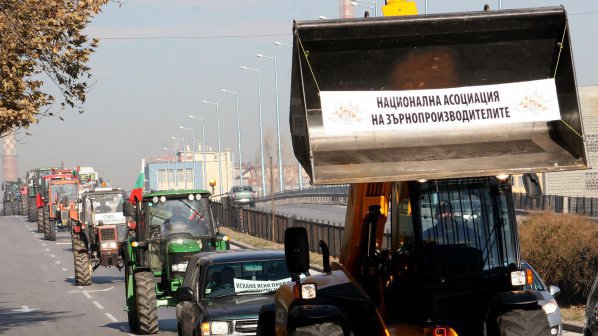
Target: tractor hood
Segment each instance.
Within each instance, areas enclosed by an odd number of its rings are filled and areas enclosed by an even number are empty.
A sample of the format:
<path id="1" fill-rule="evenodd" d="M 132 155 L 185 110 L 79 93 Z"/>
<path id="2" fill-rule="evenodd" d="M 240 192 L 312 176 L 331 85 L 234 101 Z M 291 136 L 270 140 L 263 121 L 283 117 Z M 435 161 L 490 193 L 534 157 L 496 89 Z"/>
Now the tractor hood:
<path id="1" fill-rule="evenodd" d="M 435 179 L 588 169 L 588 156 L 583 137 L 582 117 L 579 105 L 567 16 L 563 7 L 540 8 L 412 16 L 307 21 L 295 22 L 291 88 L 290 127 L 295 155 L 315 184 L 351 183 Z"/>
<path id="2" fill-rule="evenodd" d="M 201 248 L 201 241 L 189 238 L 175 238 L 173 239 L 169 239 L 167 243 L 167 249 L 169 253 L 178 253 L 195 252 L 199 252 Z"/>

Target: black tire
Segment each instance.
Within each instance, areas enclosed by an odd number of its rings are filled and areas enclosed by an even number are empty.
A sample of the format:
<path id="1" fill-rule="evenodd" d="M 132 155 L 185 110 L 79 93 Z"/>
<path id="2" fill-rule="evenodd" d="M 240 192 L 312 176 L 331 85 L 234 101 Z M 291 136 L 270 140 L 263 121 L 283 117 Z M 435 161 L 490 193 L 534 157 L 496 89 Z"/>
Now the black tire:
<path id="1" fill-rule="evenodd" d="M 22 196 L 21 201 L 21 215 L 24 216 L 28 216 L 28 197 L 24 196 Z"/>
<path id="2" fill-rule="evenodd" d="M 49 240 L 50 236 L 50 221 L 48 211 L 47 212 L 44 208 L 43 212 L 42 227 L 42 228 L 45 240 Z"/>
<path id="3" fill-rule="evenodd" d="M 77 285 L 83 286 L 87 286 L 92 284 L 91 269 L 91 264 L 85 243 L 81 239 L 78 233 L 73 233 L 72 238 L 72 247 L 73 251 L 74 263 L 75 278 Z"/>
<path id="4" fill-rule="evenodd" d="M 342 328 L 338 324 L 331 322 L 324 322 L 326 323 L 317 324 L 306 326 L 300 327 L 294 330 L 291 334 L 291 336 L 316 336 L 320 335 L 333 336 L 343 336 L 344 332 Z"/>
<path id="5" fill-rule="evenodd" d="M 497 317 L 497 322 L 500 336 L 541 336 L 550 335 L 550 328 L 548 320 L 543 309 L 535 310 L 526 310 L 516 309 L 518 310 L 509 311 L 502 314 Z"/>
<path id="6" fill-rule="evenodd" d="M 5 202 L 4 205 L 4 216 L 12 216 L 13 214 L 13 202 Z"/>
<path id="7" fill-rule="evenodd" d="M 49 235 L 49 240 L 52 241 L 56 241 L 57 223 L 56 221 L 49 221 L 49 228 L 50 226 Z"/>
<path id="8" fill-rule="evenodd" d="M 39 233 L 43 233 L 43 208 L 38 208 L 37 211 L 37 221 L 38 227 L 37 232 Z"/>
<path id="9" fill-rule="evenodd" d="M 34 198 L 28 198 L 28 221 L 31 222 L 35 222 L 37 219 L 37 212 L 35 200 Z"/>
<path id="10" fill-rule="evenodd" d="M 139 322 L 137 310 L 136 300 L 135 298 L 135 303 L 131 305 L 127 304 L 128 308 L 127 310 L 128 322 L 130 330 L 135 333 L 139 331 Z M 128 293 L 129 282 L 128 280 L 131 273 L 131 266 L 125 266 L 125 293 Z"/>
<path id="11" fill-rule="evenodd" d="M 153 272 L 139 272 L 134 274 L 136 304 L 139 327 L 139 334 L 154 334 L 158 332 L 158 310 Z"/>

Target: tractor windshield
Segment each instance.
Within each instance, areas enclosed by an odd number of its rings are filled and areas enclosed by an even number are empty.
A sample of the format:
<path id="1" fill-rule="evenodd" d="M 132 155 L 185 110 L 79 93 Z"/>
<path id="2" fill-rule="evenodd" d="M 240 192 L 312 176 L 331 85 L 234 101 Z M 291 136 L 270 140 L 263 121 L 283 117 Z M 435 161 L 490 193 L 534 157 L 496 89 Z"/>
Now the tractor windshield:
<path id="1" fill-rule="evenodd" d="M 193 236 L 210 236 L 214 234 L 210 208 L 208 199 L 203 198 L 199 200 L 177 199 L 172 199 L 149 204 L 148 208 L 150 228 L 150 237 L 155 239 L 160 238 L 167 238 L 170 234 L 187 233 Z"/>
<path id="2" fill-rule="evenodd" d="M 53 200 L 62 201 L 66 197 L 70 203 L 70 201 L 76 201 L 78 198 L 78 184 L 74 183 L 69 184 L 50 184 L 50 190 Z"/>

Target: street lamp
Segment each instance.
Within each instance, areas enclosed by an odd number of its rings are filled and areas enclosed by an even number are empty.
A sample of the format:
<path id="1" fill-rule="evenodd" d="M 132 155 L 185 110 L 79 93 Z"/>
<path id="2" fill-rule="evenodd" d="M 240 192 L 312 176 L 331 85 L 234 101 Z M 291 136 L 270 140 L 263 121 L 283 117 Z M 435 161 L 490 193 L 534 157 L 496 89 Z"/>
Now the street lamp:
<path id="1" fill-rule="evenodd" d="M 215 105 L 216 107 L 217 121 L 217 127 L 218 149 L 218 156 L 219 176 L 219 180 L 220 188 L 219 186 L 220 194 L 223 194 L 222 185 L 222 181 L 221 160 L 221 144 L 220 129 L 219 108 L 219 104 L 216 102 L 212 102 L 204 100 L 203 99 L 202 103 Z"/>
<path id="2" fill-rule="evenodd" d="M 259 58 L 265 58 L 274 60 L 275 80 L 276 109 L 277 132 L 278 142 L 278 156 L 279 176 L 280 192 L 284 191 L 283 172 L 282 160 L 281 147 L 280 124 L 279 102 L 278 85 L 277 57 L 268 56 L 260 54 L 255 55 Z"/>
<path id="3" fill-rule="evenodd" d="M 192 185 L 193 189 L 196 189 L 195 176 L 195 148 L 194 129 L 192 128 L 188 128 L 183 126 L 179 126 L 179 128 L 184 130 L 188 130 L 192 132 L 192 165 L 193 163 L 192 170 Z"/>
<path id="4" fill-rule="evenodd" d="M 170 138 L 176 141 L 177 141 L 177 149 L 178 151 L 179 145 L 178 147 L 179 142 L 178 142 L 180 139 L 183 143 L 183 150 L 182 152 L 184 156 L 181 157 L 183 157 L 182 164 L 183 162 L 184 181 L 184 189 L 187 189 L 187 173 L 186 164 L 184 158 L 185 155 L 186 157 L 186 143 L 184 138 L 177 138 L 173 136 Z"/>
<path id="5" fill-rule="evenodd" d="M 188 117 L 191 119 L 201 120 L 202 124 L 202 161 L 203 161 L 202 165 L 203 175 L 201 181 L 201 189 L 205 189 L 205 185 L 204 183 L 206 176 L 206 162 L 205 141 L 205 137 L 204 118 L 202 117 L 198 117 L 190 115 Z"/>
<path id="6" fill-rule="evenodd" d="M 178 149 L 172 149 L 164 147 L 163 146 L 163 150 L 169 151 L 173 151 L 175 153 L 174 158 L 175 164 L 175 168 L 174 179 L 175 189 L 178 189 L 178 160 L 177 155 Z"/>
<path id="7" fill-rule="evenodd" d="M 298 162 L 297 165 L 297 171 L 298 183 L 299 189 L 303 189 L 302 169 L 300 162 Z M 275 45 L 290 47 L 292 47 L 292 45 L 283 43 L 278 41 L 274 42 Z M 319 17 L 322 18 L 326 18 L 324 17 Z"/>
<path id="8" fill-rule="evenodd" d="M 363 7 L 368 7 L 373 9 L 374 13 L 374 16 L 378 16 L 377 5 L 377 1 L 359 0 L 355 0 L 357 1 L 353 1 L 350 3 L 352 6 L 359 6 L 359 3 L 362 2 L 368 3 L 372 5 L 373 6 L 365 6 Z M 354 4 L 355 2 L 355 5 Z"/>
<path id="9" fill-rule="evenodd" d="M 263 137 L 262 116 L 262 112 L 261 91 L 260 76 L 260 72 L 259 68 L 250 68 L 242 65 L 241 69 L 253 71 L 257 72 L 258 95 L 259 109 L 259 125 L 260 139 L 261 161 L 262 188 L 263 195 L 266 195 L 265 176 L 264 154 L 263 143 Z"/>
<path id="10" fill-rule="evenodd" d="M 221 89 L 221 92 L 226 93 L 234 94 L 236 98 L 236 102 L 237 124 L 238 142 L 239 164 L 239 180 L 240 185 L 243 185 L 242 161 L 241 142 L 240 122 L 239 105 L 239 95 L 237 91 L 230 91 L 225 89 Z"/>

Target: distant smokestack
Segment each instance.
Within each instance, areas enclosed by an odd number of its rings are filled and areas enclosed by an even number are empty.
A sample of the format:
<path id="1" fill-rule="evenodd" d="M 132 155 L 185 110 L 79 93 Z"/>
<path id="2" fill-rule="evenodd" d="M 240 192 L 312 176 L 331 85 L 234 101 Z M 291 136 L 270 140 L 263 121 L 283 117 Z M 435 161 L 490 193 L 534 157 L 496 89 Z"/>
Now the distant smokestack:
<path id="1" fill-rule="evenodd" d="M 3 153 L 2 157 L 3 167 L 3 173 L 4 181 L 17 181 L 17 156 L 16 143 L 14 133 L 12 133 L 2 138 L 2 143 Z"/>
<path id="2" fill-rule="evenodd" d="M 353 9 L 351 5 L 350 6 L 351 0 L 340 0 L 340 6 L 341 6 L 340 10 L 341 14 L 341 18 L 352 18 L 353 16 Z"/>

